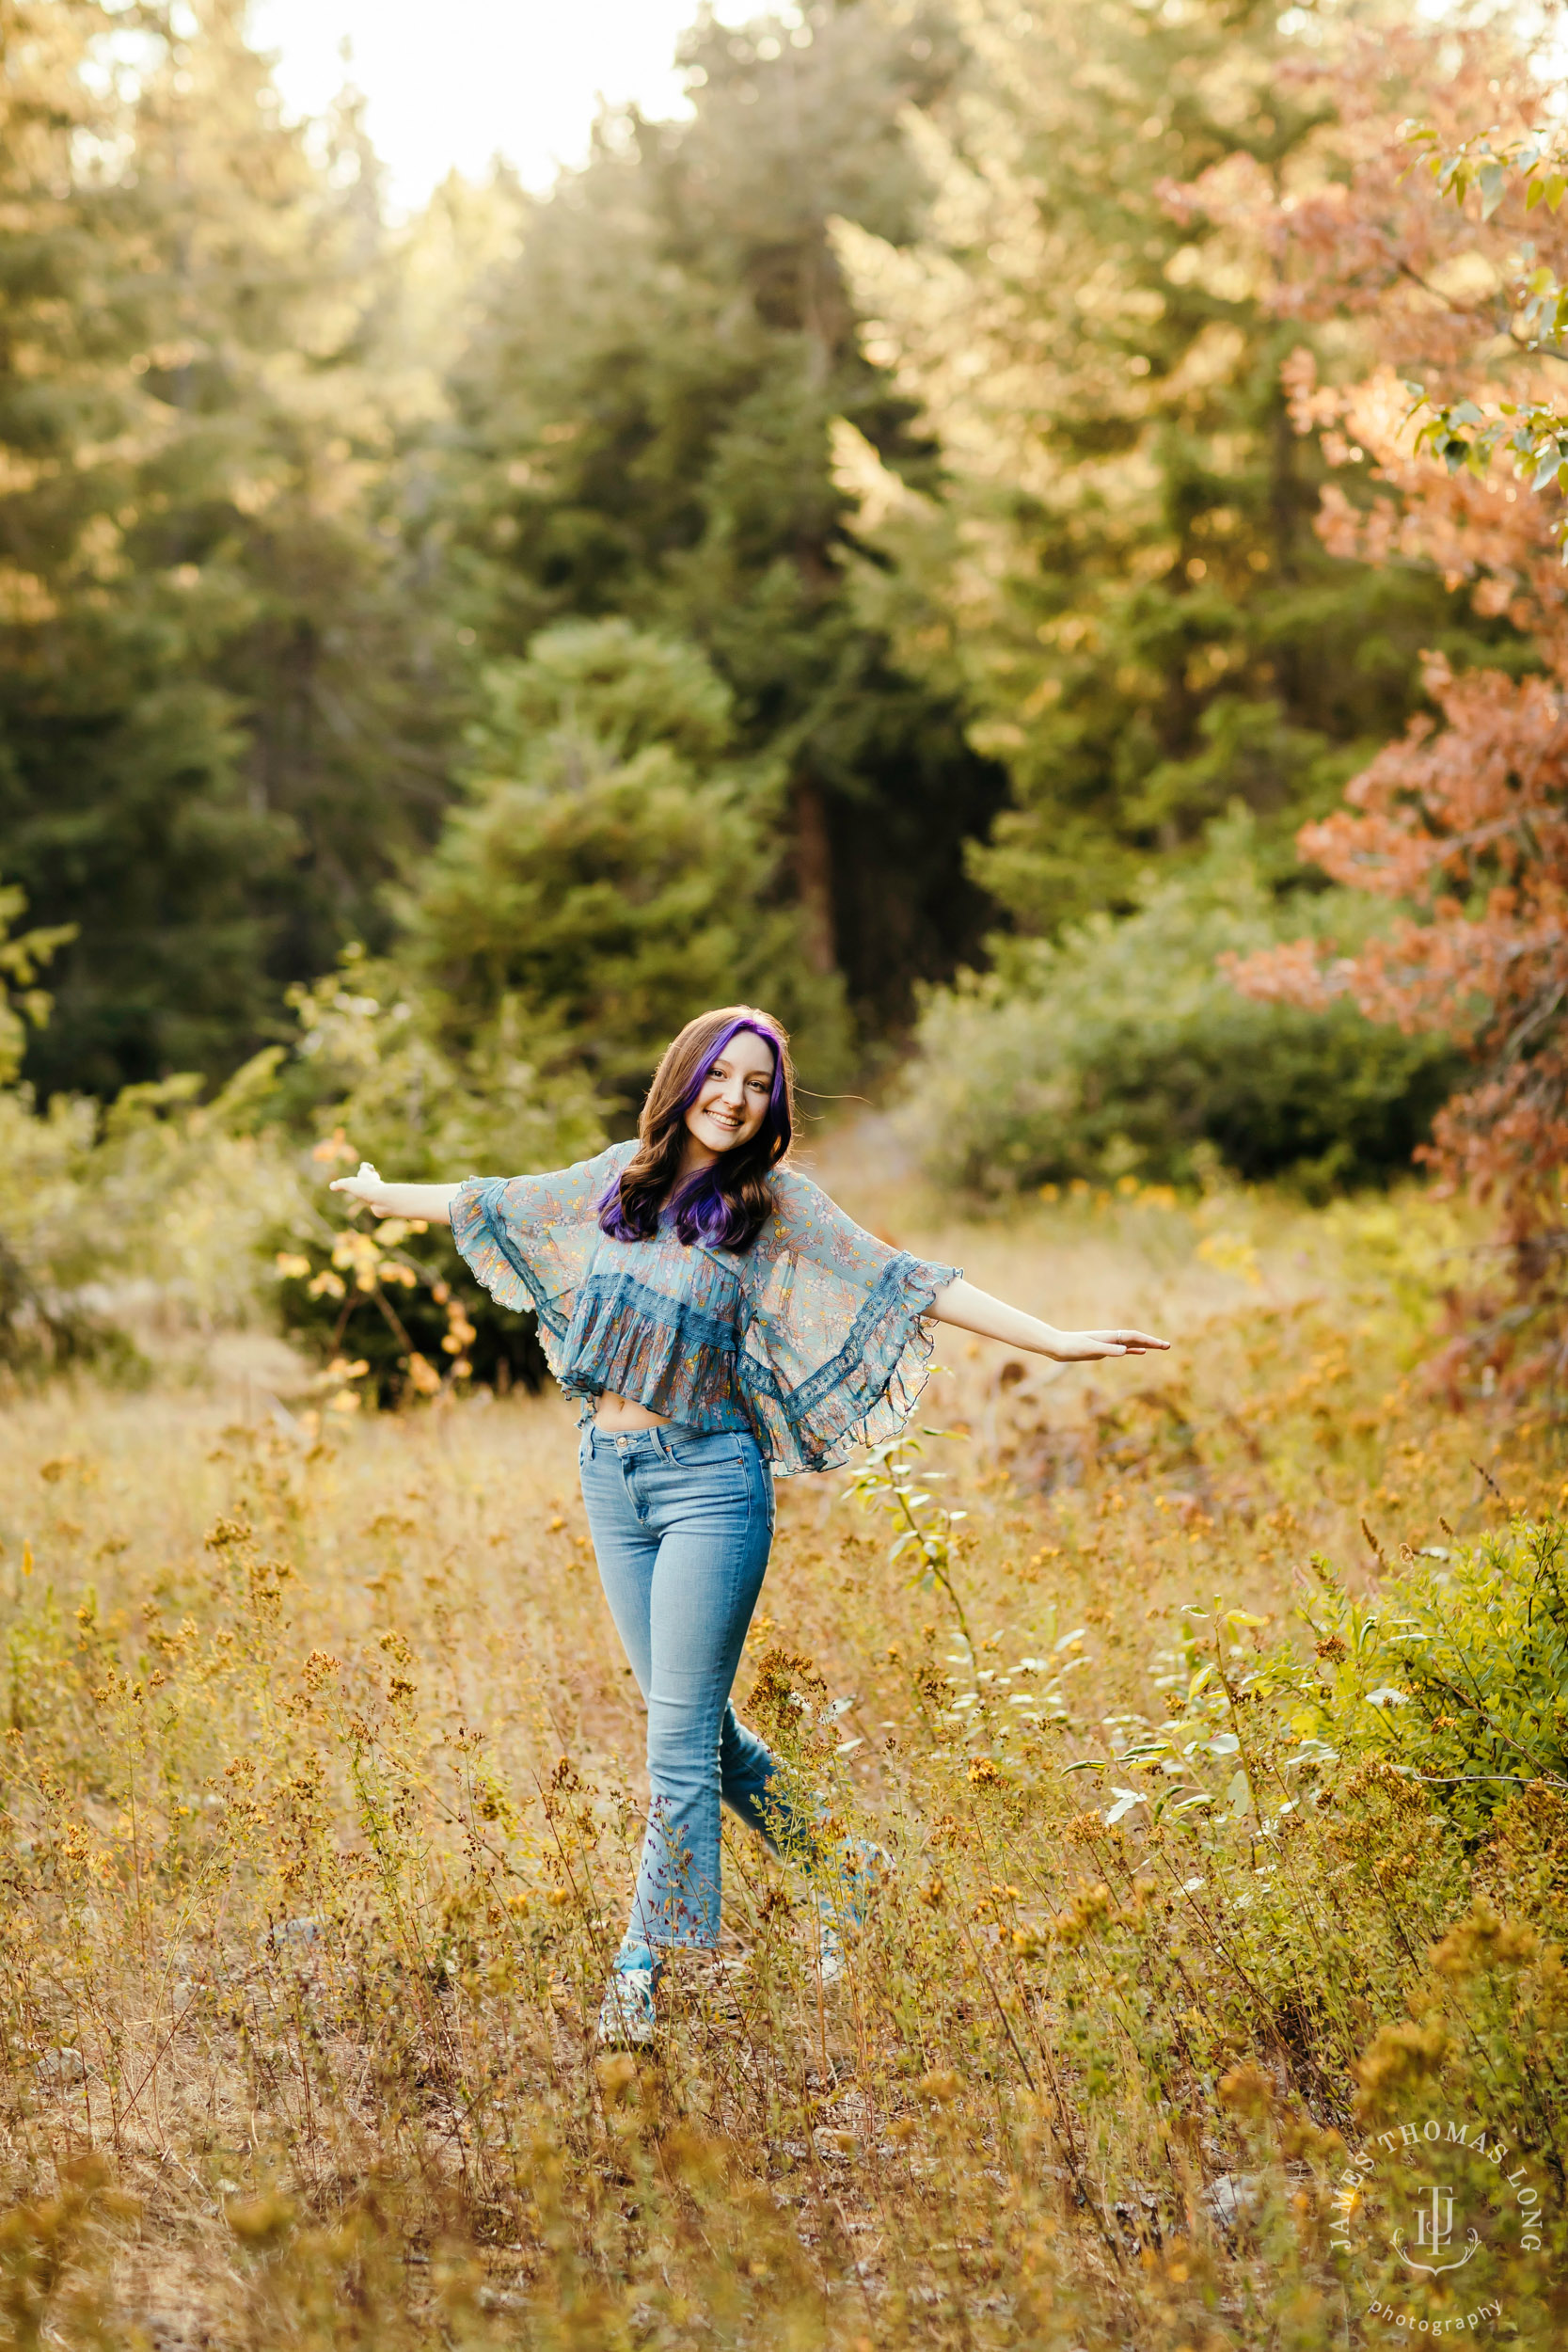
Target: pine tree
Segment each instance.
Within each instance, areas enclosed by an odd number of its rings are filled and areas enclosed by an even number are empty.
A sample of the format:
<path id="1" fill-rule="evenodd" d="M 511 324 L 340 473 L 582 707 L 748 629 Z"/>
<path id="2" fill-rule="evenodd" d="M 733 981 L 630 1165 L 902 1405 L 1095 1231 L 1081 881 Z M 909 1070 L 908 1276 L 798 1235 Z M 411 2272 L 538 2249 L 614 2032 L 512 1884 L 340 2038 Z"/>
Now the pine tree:
<path id="1" fill-rule="evenodd" d="M 527 660 L 495 663 L 486 675 L 486 712 L 471 731 L 466 804 L 453 814 L 409 914 L 406 957 L 448 1051 L 471 1062 L 500 1031 L 528 1039 L 531 1057 L 580 1068 L 629 1131 L 659 1050 L 702 1004 L 761 999 L 791 1027 L 807 1074 L 832 1071 L 838 1011 L 834 983 L 804 974 L 798 910 L 771 902 L 773 817 L 782 773 L 736 755 L 732 695 L 699 651 L 610 621 L 562 623 L 536 635 Z"/>
<path id="2" fill-rule="evenodd" d="M 957 94 L 932 111 L 918 139 L 936 186 L 927 242 L 911 254 L 850 229 L 841 239 L 862 307 L 875 317 L 868 347 L 920 401 L 954 476 L 944 507 L 921 509 L 884 485 L 893 515 L 876 536 L 895 571 L 867 584 L 905 661 L 976 711 L 972 739 L 1008 767 L 1015 798 L 972 866 L 1024 930 L 1048 932 L 1095 908 L 1131 908 L 1150 856 L 1198 849 L 1206 823 L 1238 799 L 1260 815 L 1259 855 L 1278 876 L 1291 868 L 1291 835 L 1406 713 L 1418 692 L 1418 651 L 1438 644 L 1462 661 L 1489 633 L 1430 575 L 1333 564 L 1313 532 L 1323 463 L 1291 428 L 1280 368 L 1303 332 L 1277 304 L 1282 258 L 1182 197 L 1196 176 L 1240 163 L 1285 194 L 1334 167 L 1321 89 L 1291 78 L 1301 41 L 1261 0 L 1195 0 L 1180 8 L 1070 0 L 968 0 L 961 13 L 976 62 Z M 1335 39 L 1335 10 L 1308 24 L 1314 43 Z"/>
<path id="3" fill-rule="evenodd" d="M 80 935 L 55 966 L 56 1014 L 27 1057 L 40 1086 L 115 1087 L 184 1067 L 219 1074 L 277 1025 L 284 981 L 321 971 L 347 933 L 375 926 L 378 890 L 406 841 L 433 825 L 439 796 L 436 756 L 412 715 L 420 649 L 399 608 L 396 545 L 373 527 L 394 428 L 365 365 L 379 282 L 374 194 L 356 124 L 344 122 L 328 163 L 312 162 L 301 133 L 284 128 L 264 67 L 245 44 L 241 0 L 139 11 L 135 35 L 87 0 L 34 8 L 6 0 L 0 165 L 6 208 L 0 237 L 0 868 L 23 883 L 39 920 L 76 922 Z"/>
<path id="4" fill-rule="evenodd" d="M 810 967 L 819 980 L 841 969 L 856 1004 L 873 1026 L 902 1015 L 912 977 L 944 970 L 974 946 L 986 902 L 960 876 L 960 843 L 990 821 L 1001 781 L 967 746 L 954 702 L 910 680 L 848 594 L 851 503 L 833 477 L 833 421 L 847 418 L 890 464 L 930 482 L 931 450 L 910 431 L 910 405 L 861 351 L 857 317 L 833 249 L 832 221 L 849 214 L 895 239 L 905 231 L 919 182 L 898 125 L 902 107 L 933 94 L 953 67 L 954 46 L 935 8 L 891 9 L 858 0 L 793 26 L 768 18 L 736 34 L 705 17 L 685 49 L 696 113 L 690 123 L 651 124 L 631 114 L 604 121 L 591 164 L 528 212 L 519 259 L 494 276 L 483 320 L 453 384 L 460 431 L 450 477 L 448 524 L 468 618 L 488 652 L 517 653 L 551 619 L 615 613 L 701 645 L 734 693 L 743 748 L 782 761 L 788 784 L 781 818 Z"/>

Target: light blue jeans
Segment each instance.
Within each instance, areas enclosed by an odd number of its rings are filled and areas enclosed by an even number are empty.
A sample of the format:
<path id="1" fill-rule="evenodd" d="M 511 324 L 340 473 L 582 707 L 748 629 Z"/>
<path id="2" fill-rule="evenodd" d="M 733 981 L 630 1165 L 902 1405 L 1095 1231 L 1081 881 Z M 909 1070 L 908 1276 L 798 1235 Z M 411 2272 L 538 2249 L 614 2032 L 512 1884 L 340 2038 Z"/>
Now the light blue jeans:
<path id="1" fill-rule="evenodd" d="M 751 1435 L 700 1432 L 671 1425 L 614 1434 L 590 1425 L 584 1432 L 578 1462 L 587 1517 L 607 1599 L 646 1708 L 650 1811 L 628 1926 L 616 1963 L 617 1970 L 653 1966 L 661 1947 L 714 1947 L 720 1935 L 721 1802 L 773 1847 L 797 1849 L 798 1825 L 774 1783 L 780 1768 L 768 1747 L 737 1721 L 729 1696 L 768 1564 L 775 1518 L 772 1476 Z"/>

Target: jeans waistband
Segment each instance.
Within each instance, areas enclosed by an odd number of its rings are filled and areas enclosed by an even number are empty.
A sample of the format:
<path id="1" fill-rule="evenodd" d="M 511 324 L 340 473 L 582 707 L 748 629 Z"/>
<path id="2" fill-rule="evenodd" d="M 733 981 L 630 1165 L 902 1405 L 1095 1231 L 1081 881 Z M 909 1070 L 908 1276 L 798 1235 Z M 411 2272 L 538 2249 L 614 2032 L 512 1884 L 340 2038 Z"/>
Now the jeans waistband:
<path id="1" fill-rule="evenodd" d="M 591 1421 L 584 1424 L 584 1433 L 591 1459 L 603 1448 L 624 1454 L 645 1452 L 664 1457 L 677 1442 L 697 1440 L 705 1436 L 721 1433 L 704 1432 L 688 1425 L 670 1422 L 633 1430 L 618 1431 L 602 1429 Z"/>

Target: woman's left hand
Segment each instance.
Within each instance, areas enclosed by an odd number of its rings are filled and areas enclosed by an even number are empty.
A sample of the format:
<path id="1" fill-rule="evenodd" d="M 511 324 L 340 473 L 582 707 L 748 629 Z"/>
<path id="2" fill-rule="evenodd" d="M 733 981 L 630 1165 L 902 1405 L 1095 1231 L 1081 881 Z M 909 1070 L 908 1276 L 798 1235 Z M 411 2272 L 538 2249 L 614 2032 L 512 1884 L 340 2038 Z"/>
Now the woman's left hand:
<path id="1" fill-rule="evenodd" d="M 1170 1342 L 1134 1330 L 1118 1330 L 1059 1331 L 1046 1352 L 1055 1360 L 1065 1362 L 1090 1361 L 1117 1356 L 1168 1350 Z"/>
<path id="2" fill-rule="evenodd" d="M 1132 1329 L 1061 1330 L 994 1297 L 959 1277 L 937 1292 L 931 1306 L 937 1319 L 1006 1344 L 1034 1352 L 1061 1362 L 1088 1361 L 1168 1349 L 1170 1342 Z"/>

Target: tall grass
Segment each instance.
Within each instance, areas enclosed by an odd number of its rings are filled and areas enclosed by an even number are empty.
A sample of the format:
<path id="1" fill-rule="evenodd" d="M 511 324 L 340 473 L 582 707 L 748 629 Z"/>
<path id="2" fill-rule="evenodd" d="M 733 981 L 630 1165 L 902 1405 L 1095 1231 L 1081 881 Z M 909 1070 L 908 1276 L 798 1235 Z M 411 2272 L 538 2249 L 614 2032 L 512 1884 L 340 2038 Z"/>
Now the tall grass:
<path id="1" fill-rule="evenodd" d="M 841 1984 L 818 1982 L 809 1885 L 726 1836 L 726 1967 L 676 1963 L 653 2052 L 599 2054 L 592 2026 L 641 1838 L 640 1710 L 599 1596 L 559 1403 L 477 1400 L 401 1416 L 240 1411 L 209 1397 L 60 1389 L 14 1404 L 0 1427 L 5 1718 L 0 2061 L 8 2211 L 0 2224 L 0 2343 L 282 2345 L 1307 2347 L 1381 2339 L 1360 2313 L 1409 2283 L 1372 2231 L 1352 2263 L 1335 2245 L 1349 2151 L 1439 2113 L 1503 2135 L 1543 2200 L 1536 2246 L 1494 2221 L 1438 2313 L 1502 2306 L 1501 2332 L 1544 2345 L 1562 2330 L 1568 1807 L 1557 1726 L 1481 1702 L 1469 1732 L 1433 1683 L 1492 1655 L 1491 1595 L 1508 1581 L 1507 1638 L 1539 1661 L 1534 1717 L 1552 1714 L 1557 1438 L 1484 1396 L 1433 1396 L 1418 1377 L 1459 1231 L 1430 1202 L 1299 1214 L 1230 1194 L 1193 1210 L 1131 1188 L 965 1232 L 901 1232 L 1062 1318 L 1173 1318 L 1181 1354 L 1061 1378 L 953 1335 L 911 1439 L 846 1476 L 783 1486 L 777 1551 L 741 1674 L 742 1700 L 843 1821 L 890 1856 Z M 885 1223 L 922 1213 L 894 1197 L 856 1205 Z"/>

